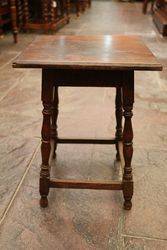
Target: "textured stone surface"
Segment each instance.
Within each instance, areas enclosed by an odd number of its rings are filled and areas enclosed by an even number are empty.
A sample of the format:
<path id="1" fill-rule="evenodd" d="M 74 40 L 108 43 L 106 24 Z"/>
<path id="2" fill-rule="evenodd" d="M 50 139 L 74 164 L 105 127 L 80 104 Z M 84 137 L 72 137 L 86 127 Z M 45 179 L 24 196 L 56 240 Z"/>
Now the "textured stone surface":
<path id="1" fill-rule="evenodd" d="M 124 249 L 129 250 L 133 249 L 134 250 L 151 250 L 163 250 L 167 249 L 167 245 L 166 241 L 162 240 L 158 240 L 141 238 L 125 237 L 124 242 Z"/>
<path id="2" fill-rule="evenodd" d="M 157 155 L 161 155 L 161 159 L 157 164 L 154 159 L 150 159 L 150 155 L 148 151 L 149 164 L 143 164 L 143 160 L 139 165 L 135 165 L 134 171 L 135 191 L 133 199 L 133 210 L 125 215 L 124 228 L 124 233 L 127 234 L 133 235 L 150 237 L 162 239 L 167 239 L 167 234 L 166 230 L 167 220 L 166 216 L 167 192 L 166 186 L 167 178 L 166 174 L 164 174 L 166 168 L 165 164 L 162 164 L 161 161 L 165 162 L 167 159 L 166 152 L 162 150 L 161 151 L 152 149 L 150 154 Z"/>
<path id="3" fill-rule="evenodd" d="M 12 69 L 11 62 L 34 38 L 36 34 L 19 34 L 19 41 L 17 45 L 12 44 L 12 35 L 5 36 L 0 45 L 0 170 L 2 174 L 0 178 L 0 218 L 4 214 L 19 184 L 21 184 L 16 196 L 10 208 L 1 225 L 0 234 L 0 249 L 4 250 L 19 249 L 70 249 L 133 249 L 161 249 L 167 249 L 167 221 L 166 217 L 167 177 L 166 167 L 167 159 L 167 113 L 167 46 L 166 39 L 161 37 L 152 23 L 151 15 L 142 15 L 141 8 L 141 3 L 126 3 L 100 0 L 93 1 L 92 8 L 78 18 L 73 17 L 70 24 L 59 30 L 56 34 L 135 34 L 140 36 L 164 66 L 164 70 L 160 72 L 135 72 L 135 99 L 133 123 L 134 127 L 134 153 L 133 162 L 135 189 L 133 200 L 133 209 L 128 212 L 121 209 L 123 201 L 121 192 L 111 191 L 75 190 L 54 189 L 49 192 L 49 206 L 46 210 L 39 207 L 39 198 L 38 185 L 40 162 L 41 162 L 40 151 L 37 147 L 40 141 L 41 113 L 40 91 L 41 87 L 41 70 L 32 70 Z M 113 137 L 115 128 L 114 107 L 114 90 L 105 88 L 101 89 L 95 88 L 63 88 L 59 90 L 60 96 L 59 118 L 58 123 L 60 136 L 89 137 Z M 91 179 L 100 180 L 121 179 L 121 172 L 118 165 L 114 163 L 115 153 L 115 146 L 75 145 L 60 145 L 57 151 L 57 160 L 52 162 L 52 175 L 61 178 Z M 22 184 L 20 182 L 25 172 L 30 167 Z M 32 161 L 35 152 L 35 157 Z"/>
<path id="4" fill-rule="evenodd" d="M 25 138 L 17 136 L 11 136 L 0 137 L 0 170 L 1 174 L 0 179 L 0 198 L 1 202 L 0 209 L 0 218 L 1 218 L 13 195 L 29 163 L 36 148 L 39 143 L 39 140 Z"/>
<path id="5" fill-rule="evenodd" d="M 66 249 L 70 247 L 73 249 L 106 249 L 109 247 L 116 247 L 119 243 L 117 238 L 119 234 L 118 227 L 122 209 L 121 194 L 118 192 L 85 190 L 66 190 L 62 189 L 58 190 L 52 189 L 49 197 L 50 201 L 48 209 L 40 209 L 39 205 L 38 182 L 40 155 L 39 151 L 33 163 L 27 178 L 21 188 L 15 201 L 10 214 L 4 222 L 2 229 L 2 233 L 0 237 L 1 249 L 5 249 L 6 245 L 11 246 L 15 249 L 23 249 L 27 244 L 34 249 L 52 249 L 56 246 L 60 249 Z M 57 173 L 58 177 L 76 178 L 85 179 L 92 177 L 96 168 L 96 161 L 92 161 L 92 146 L 84 146 L 80 147 L 72 146 L 60 146 L 57 155 L 57 164 L 52 161 L 52 169 L 53 175 Z M 112 172 L 113 167 L 111 163 L 108 171 Z M 103 178 L 103 168 L 102 170 L 101 179 Z M 110 158 L 111 162 L 115 159 Z M 10 224 L 9 232 L 7 229 Z"/>

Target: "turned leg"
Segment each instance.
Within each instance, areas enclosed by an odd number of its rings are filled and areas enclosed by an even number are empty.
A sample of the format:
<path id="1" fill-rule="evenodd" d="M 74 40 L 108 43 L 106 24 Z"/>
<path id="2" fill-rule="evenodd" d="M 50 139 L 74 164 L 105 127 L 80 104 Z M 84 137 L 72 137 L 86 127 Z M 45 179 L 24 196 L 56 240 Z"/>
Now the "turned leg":
<path id="1" fill-rule="evenodd" d="M 53 2 L 52 0 L 49 6 L 51 8 L 49 9 L 50 13 L 50 19 L 51 23 L 54 23 L 55 21 L 55 8 Z"/>
<path id="2" fill-rule="evenodd" d="M 132 206 L 132 202 L 131 201 L 133 193 L 133 184 L 132 169 L 131 164 L 133 152 L 133 146 L 132 142 L 133 138 L 133 132 L 131 119 L 133 114 L 132 112 L 133 108 L 134 98 L 134 72 L 126 72 L 125 75 L 125 82 L 123 88 L 123 113 L 125 120 L 123 132 L 123 152 L 125 164 L 124 168 L 123 181 L 123 187 L 124 203 L 124 207 L 126 210 L 130 210 Z"/>
<path id="3" fill-rule="evenodd" d="M 120 161 L 120 158 L 118 146 L 118 142 L 122 140 L 122 91 L 121 87 L 117 87 L 116 90 L 115 107 L 116 124 L 116 130 L 115 137 L 117 142 L 116 143 L 116 152 L 117 150 L 116 156 L 116 160 L 119 161 Z"/>
<path id="4" fill-rule="evenodd" d="M 70 11 L 71 5 L 70 0 L 66 0 L 66 11 L 68 19 L 68 23 L 70 19 Z"/>
<path id="5" fill-rule="evenodd" d="M 13 34 L 14 39 L 14 43 L 17 43 L 18 41 L 18 36 L 17 21 L 16 6 L 15 0 L 10 0 L 11 17 L 12 22 Z"/>
<path id="6" fill-rule="evenodd" d="M 25 27 L 26 25 L 29 21 L 29 7 L 28 0 L 23 0 L 23 4 L 24 16 L 24 21 Z"/>
<path id="7" fill-rule="evenodd" d="M 58 106 L 59 102 L 58 95 L 58 86 L 55 86 L 53 89 L 53 95 L 52 110 L 52 121 L 51 132 L 51 136 L 54 141 L 54 145 L 53 158 L 57 157 L 56 156 L 57 142 L 58 131 L 57 133 L 57 126 L 58 110 Z"/>
<path id="8" fill-rule="evenodd" d="M 42 14 L 44 22 L 45 23 L 49 22 L 48 21 L 48 1 L 47 0 L 43 0 L 42 3 L 43 4 L 42 7 Z"/>
<path id="9" fill-rule="evenodd" d="M 53 94 L 52 88 L 53 90 L 52 84 L 50 80 L 51 80 L 48 74 L 47 75 L 47 70 L 43 70 L 42 73 L 42 90 L 43 116 L 43 121 L 41 134 L 42 134 L 41 152 L 42 158 L 42 162 L 40 174 L 40 193 L 41 197 L 40 202 L 41 207 L 47 207 L 48 203 L 47 197 L 49 192 L 50 172 L 49 160 L 50 156 L 51 148 L 50 140 L 51 128 L 51 119 L 52 109 L 51 111 L 52 105 L 52 92 Z"/>
<path id="10" fill-rule="evenodd" d="M 48 13 L 49 9 L 49 1 L 47 0 L 43 0 L 42 3 L 42 15 L 43 23 L 46 24 L 49 22 L 49 17 Z M 49 25 L 46 25 L 44 29 L 45 31 L 45 33 L 47 33 L 49 29 Z M 52 14 L 51 12 L 50 14 Z"/>
<path id="11" fill-rule="evenodd" d="M 143 5 L 142 11 L 144 15 L 145 13 L 146 15 L 147 11 L 148 2 L 150 2 L 148 0 L 144 0 Z"/>
<path id="12" fill-rule="evenodd" d="M 80 0 L 77 0 L 76 3 L 76 11 L 77 17 L 79 17 L 80 11 Z"/>
<path id="13" fill-rule="evenodd" d="M 82 13 L 83 12 L 85 11 L 85 0 L 81 0 L 80 3 Z"/>

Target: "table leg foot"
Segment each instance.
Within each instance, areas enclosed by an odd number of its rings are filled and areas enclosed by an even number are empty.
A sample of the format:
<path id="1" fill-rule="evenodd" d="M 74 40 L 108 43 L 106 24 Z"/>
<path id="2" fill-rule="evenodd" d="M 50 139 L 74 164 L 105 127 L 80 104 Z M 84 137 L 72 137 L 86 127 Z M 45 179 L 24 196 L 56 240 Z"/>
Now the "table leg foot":
<path id="1" fill-rule="evenodd" d="M 128 180 L 124 180 L 123 183 L 123 188 L 124 204 L 124 209 L 126 210 L 130 210 L 132 206 L 132 202 L 131 201 L 133 194 L 133 181 Z"/>
<path id="2" fill-rule="evenodd" d="M 40 206 L 43 208 L 47 207 L 48 205 L 48 201 L 47 196 L 41 196 L 40 202 Z"/>
<path id="3" fill-rule="evenodd" d="M 132 206 L 132 204 L 131 200 L 125 200 L 124 205 L 124 209 L 127 210 L 131 210 Z"/>
<path id="4" fill-rule="evenodd" d="M 47 197 L 49 193 L 49 186 L 50 176 L 50 172 L 49 165 L 46 166 L 42 165 L 41 166 L 40 179 L 39 186 L 40 196 L 41 194 L 40 205 L 42 207 L 47 207 L 48 203 Z"/>

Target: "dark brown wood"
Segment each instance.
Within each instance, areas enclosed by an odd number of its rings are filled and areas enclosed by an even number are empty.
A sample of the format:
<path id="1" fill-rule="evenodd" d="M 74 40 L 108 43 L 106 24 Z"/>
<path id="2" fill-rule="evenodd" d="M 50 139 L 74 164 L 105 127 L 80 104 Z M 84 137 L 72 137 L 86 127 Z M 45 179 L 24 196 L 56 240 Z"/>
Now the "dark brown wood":
<path id="1" fill-rule="evenodd" d="M 132 169 L 131 163 L 133 152 L 133 147 L 132 143 L 133 137 L 132 120 L 131 122 L 134 99 L 134 70 L 161 70 L 162 66 L 156 60 L 149 50 L 136 37 L 120 36 L 58 36 L 54 37 L 50 36 L 43 36 L 32 43 L 14 63 L 14 67 L 23 67 L 42 68 L 42 99 L 44 108 L 43 113 L 42 140 L 41 150 L 42 156 L 42 162 L 40 178 L 40 182 L 41 206 L 44 207 L 48 205 L 47 197 L 50 187 L 61 188 L 83 188 L 111 190 L 123 190 L 124 200 L 124 208 L 128 210 L 132 207 L 133 184 Z M 116 119 L 116 135 L 115 139 L 72 139 L 58 138 L 57 131 L 58 103 L 58 87 L 65 87 L 63 86 L 80 87 L 116 87 L 115 109 Z M 50 142 L 51 138 L 54 139 L 54 152 L 58 143 L 73 143 L 82 144 L 86 143 L 101 144 L 116 144 L 117 154 L 117 159 L 121 161 L 121 165 L 123 165 L 123 177 L 122 182 L 99 182 L 71 180 L 50 180 L 50 169 L 49 162 L 51 147 Z M 123 136 L 122 133 L 122 107 L 124 119 Z"/>
<path id="2" fill-rule="evenodd" d="M 69 22 L 69 17 L 67 7 L 67 0 L 39 0 L 38 2 L 34 1 L 23 0 L 23 13 L 24 17 L 23 28 L 26 31 L 31 29 L 32 30 L 42 30 L 46 32 L 50 30 L 55 30 L 59 28 L 60 26 Z M 32 11 L 33 7 L 34 8 L 36 9 Z M 35 13 L 33 16 L 33 12 Z"/>
<path id="3" fill-rule="evenodd" d="M 16 1 L 14 0 L 7 0 L 5 1 L 0 1 L 0 36 L 3 32 L 3 25 L 10 23 L 11 23 L 12 27 L 14 42 L 15 43 L 19 42 L 18 41 L 18 33 L 17 22 L 16 5 Z"/>
<path id="4" fill-rule="evenodd" d="M 120 158 L 118 146 L 118 142 L 122 140 L 122 113 L 123 115 L 122 108 L 122 89 L 121 87 L 117 87 L 116 90 L 115 107 L 116 124 L 116 130 L 115 137 L 117 142 L 116 143 L 116 152 L 117 150 L 116 156 L 116 160 L 118 160 L 119 162 Z"/>
<path id="5" fill-rule="evenodd" d="M 131 198 L 132 200 L 133 190 L 133 186 L 132 169 L 131 164 L 133 152 L 133 141 L 132 143 L 133 137 L 133 132 L 131 119 L 133 114 L 132 112 L 133 108 L 134 98 L 134 72 L 132 71 L 130 72 L 125 72 L 125 81 L 123 87 L 123 108 L 124 112 L 123 113 L 125 120 L 123 132 L 123 152 L 125 164 L 124 168 L 123 181 L 123 193 L 125 201 L 124 204 L 124 208 L 127 210 L 131 209 L 132 205 Z"/>
<path id="6" fill-rule="evenodd" d="M 61 138 L 57 138 L 57 143 L 62 144 L 106 144 L 111 145 L 109 144 L 114 144 L 116 143 L 116 139 L 71 139 Z"/>
<path id="7" fill-rule="evenodd" d="M 155 11 L 153 15 L 153 20 L 160 33 L 164 36 L 167 36 L 167 4 L 166 2 L 166 6 L 156 10 Z"/>
<path id="8" fill-rule="evenodd" d="M 115 70 L 109 71 L 104 70 L 96 71 L 92 70 L 74 69 L 48 69 L 49 74 L 52 74 L 52 76 L 55 80 L 55 84 L 56 86 L 67 87 L 67 86 L 74 87 L 115 87 L 122 84 L 123 82 L 122 71 L 113 71 Z"/>
<path id="9" fill-rule="evenodd" d="M 118 142 L 118 147 L 120 159 L 120 166 L 122 171 L 122 175 L 124 173 L 124 169 L 125 163 L 123 153 L 123 142 L 121 141 Z"/>
<path id="10" fill-rule="evenodd" d="M 41 150 L 42 158 L 42 162 L 40 176 L 40 192 L 41 196 L 40 205 L 45 208 L 48 204 L 47 196 L 49 192 L 50 169 L 49 162 L 50 155 L 51 149 L 50 138 L 51 140 L 51 124 L 52 106 L 53 86 L 53 80 L 47 73 L 47 71 L 43 70 L 42 73 L 42 90 L 43 116 L 42 132 L 41 133 L 42 137 Z"/>
<path id="11" fill-rule="evenodd" d="M 155 0 L 144 0 L 143 2 L 143 6 L 142 10 L 143 14 L 146 14 L 147 12 L 149 1 L 151 5 L 151 12 L 153 13 L 154 6 Z"/>
<path id="12" fill-rule="evenodd" d="M 78 69 L 115 70 L 162 70 L 162 66 L 156 59 L 150 51 L 142 42 L 139 38 L 135 36 L 117 35 L 109 36 L 111 35 L 101 36 L 60 36 L 40 36 L 36 38 L 33 42 L 15 61 L 13 66 L 19 68 L 35 68 L 72 69 Z"/>
<path id="13" fill-rule="evenodd" d="M 29 11 L 28 0 L 23 0 L 23 8 L 24 22 L 24 30 L 26 26 L 28 24 L 29 18 Z"/>
<path id="14" fill-rule="evenodd" d="M 23 15 L 23 5 L 22 0 L 17 0 L 17 5 L 16 6 L 17 10 L 16 8 L 17 12 L 16 10 L 17 14 L 17 17 L 18 21 L 17 25 L 18 27 L 22 27 L 23 25 L 24 20 Z"/>
<path id="15" fill-rule="evenodd" d="M 42 15 L 44 22 L 44 23 L 48 23 L 48 9 L 49 5 L 48 7 L 49 3 L 48 0 L 43 0 L 42 3 L 42 8 L 43 6 L 42 11 Z"/>
<path id="16" fill-rule="evenodd" d="M 55 13 L 53 4 L 54 3 L 50 4 L 50 18 L 52 23 L 54 23 L 55 17 Z"/>
<path id="17" fill-rule="evenodd" d="M 10 12 L 9 1 L 5 0 L 7 1 L 0 1 L 0 35 L 4 34 L 3 33 L 3 26 L 11 21 L 9 17 L 8 16 Z"/>
<path id="18" fill-rule="evenodd" d="M 58 106 L 59 102 L 58 91 L 58 87 L 56 86 L 54 86 L 53 90 L 53 94 L 52 111 L 52 120 L 51 133 L 51 137 L 54 141 L 53 158 L 57 157 L 56 156 L 56 152 L 58 140 L 57 124 L 58 112 Z"/>
<path id="19" fill-rule="evenodd" d="M 69 9 L 72 9 L 70 8 L 74 6 L 77 17 L 79 17 L 79 16 L 82 11 L 82 1 L 80 0 L 73 0 L 69 1 Z"/>
<path id="20" fill-rule="evenodd" d="M 87 189 L 110 190 L 122 190 L 122 182 L 118 181 L 113 181 L 107 182 L 101 181 L 87 181 L 69 180 L 65 179 L 65 180 L 56 179 L 52 179 L 50 182 L 50 187 L 55 188 L 62 188 L 79 189 Z"/>
<path id="21" fill-rule="evenodd" d="M 76 13 L 79 18 L 81 8 L 80 3 L 80 2 L 81 1 L 77 0 L 76 1 L 75 5 L 76 3 Z"/>
<path id="22" fill-rule="evenodd" d="M 153 15 L 153 20 L 158 30 L 163 36 L 167 36 L 167 1 L 163 0 L 144 0 L 143 5 L 143 13 L 146 14 L 147 12 L 147 8 L 150 1 L 151 3 L 151 11 Z"/>
<path id="23" fill-rule="evenodd" d="M 88 7 L 90 8 L 91 6 L 91 0 L 87 0 Z"/>
<path id="24" fill-rule="evenodd" d="M 90 9 L 91 5 L 91 0 L 78 0 L 79 10 L 79 12 L 84 12 L 88 6 Z"/>
<path id="25" fill-rule="evenodd" d="M 17 43 L 18 41 L 18 34 L 17 21 L 16 6 L 16 1 L 14 0 L 10 0 L 11 16 L 12 23 L 13 35 L 14 39 L 14 43 Z"/>
<path id="26" fill-rule="evenodd" d="M 70 19 L 70 9 L 71 5 L 70 4 L 70 0 L 67 0 L 66 3 L 66 8 L 68 19 L 69 21 Z"/>

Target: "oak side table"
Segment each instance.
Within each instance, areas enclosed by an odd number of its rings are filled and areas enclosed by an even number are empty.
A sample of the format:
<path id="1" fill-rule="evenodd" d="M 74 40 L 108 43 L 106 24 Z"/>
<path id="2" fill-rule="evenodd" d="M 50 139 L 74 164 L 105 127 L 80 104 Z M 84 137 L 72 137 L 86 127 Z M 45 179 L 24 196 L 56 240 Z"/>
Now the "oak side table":
<path id="1" fill-rule="evenodd" d="M 38 68 L 42 69 L 42 95 L 43 111 L 42 140 L 41 148 L 42 160 L 40 176 L 40 205 L 45 208 L 48 204 L 47 198 L 50 188 L 96 189 L 111 190 L 122 190 L 124 198 L 124 207 L 127 211 L 132 208 L 133 183 L 131 161 L 132 161 L 133 147 L 132 141 L 133 137 L 132 120 L 131 122 L 134 99 L 134 70 L 141 70 L 158 71 L 162 70 L 162 66 L 138 37 L 134 36 L 115 35 L 113 36 L 108 35 L 104 36 L 38 36 L 13 63 L 13 67 L 18 68 Z M 59 138 L 57 130 L 58 106 L 59 101 L 58 94 L 58 87 L 65 87 L 116 87 L 115 109 L 116 119 L 116 131 L 114 139 L 73 139 Z M 123 176 L 122 181 L 103 182 L 57 179 L 50 179 L 50 169 L 49 162 L 51 151 L 51 139 L 54 143 L 53 157 L 55 157 L 56 146 L 60 143 L 74 143 L 83 144 L 87 143 L 100 144 L 116 144 L 116 159 L 123 164 Z M 124 115 L 124 124 L 122 132 L 122 118 Z"/>

